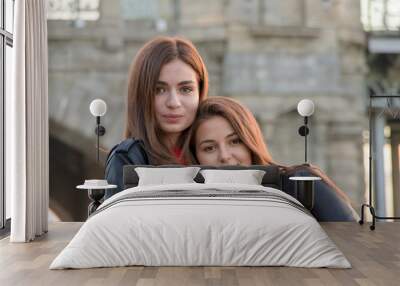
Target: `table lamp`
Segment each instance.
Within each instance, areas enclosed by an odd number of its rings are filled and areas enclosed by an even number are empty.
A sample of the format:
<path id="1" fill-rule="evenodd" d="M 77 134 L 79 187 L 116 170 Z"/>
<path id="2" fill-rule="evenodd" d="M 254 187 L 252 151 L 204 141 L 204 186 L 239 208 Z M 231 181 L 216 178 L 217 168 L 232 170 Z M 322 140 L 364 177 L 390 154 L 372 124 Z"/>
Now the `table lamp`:
<path id="1" fill-rule="evenodd" d="M 298 131 L 301 136 L 305 137 L 305 163 L 307 163 L 307 136 L 310 132 L 308 126 L 308 117 L 310 117 L 314 112 L 314 104 L 312 100 L 308 99 L 304 99 L 299 102 L 297 106 L 297 110 L 300 115 L 304 117 L 304 125 L 301 126 Z"/>
<path id="2" fill-rule="evenodd" d="M 96 124 L 95 133 L 97 136 L 97 163 L 99 163 L 99 137 L 104 135 L 106 131 L 104 125 L 103 127 L 100 123 L 100 117 L 104 116 L 105 115 L 107 110 L 107 106 L 104 100 L 100 99 L 96 99 L 91 102 L 90 107 L 90 111 L 92 115 L 96 117 Z"/>

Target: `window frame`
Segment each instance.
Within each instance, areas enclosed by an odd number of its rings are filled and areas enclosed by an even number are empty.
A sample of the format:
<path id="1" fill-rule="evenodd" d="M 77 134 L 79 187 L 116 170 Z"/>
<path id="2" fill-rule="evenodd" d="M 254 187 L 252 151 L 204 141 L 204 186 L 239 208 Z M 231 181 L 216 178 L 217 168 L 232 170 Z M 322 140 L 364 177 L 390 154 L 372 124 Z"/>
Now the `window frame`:
<path id="1" fill-rule="evenodd" d="M 7 46 L 13 49 L 13 34 L 6 30 L 6 2 L 7 0 L 0 0 L 1 10 L 0 33 L 0 57 L 1 61 L 0 76 L 0 146 L 0 237 L 7 235 L 10 231 L 10 223 L 11 219 L 7 219 L 6 214 L 6 200 L 5 177 L 5 125 L 5 106 L 6 82 L 5 78 L 6 74 L 6 60 L 7 56 L 6 54 Z M 12 1 L 12 14 L 11 16 L 13 20 L 15 15 L 14 11 L 15 5 L 15 0 L 9 0 L 7 1 Z M 14 30 L 14 27 L 11 29 Z M 9 17 L 11 15 L 7 15 Z"/>

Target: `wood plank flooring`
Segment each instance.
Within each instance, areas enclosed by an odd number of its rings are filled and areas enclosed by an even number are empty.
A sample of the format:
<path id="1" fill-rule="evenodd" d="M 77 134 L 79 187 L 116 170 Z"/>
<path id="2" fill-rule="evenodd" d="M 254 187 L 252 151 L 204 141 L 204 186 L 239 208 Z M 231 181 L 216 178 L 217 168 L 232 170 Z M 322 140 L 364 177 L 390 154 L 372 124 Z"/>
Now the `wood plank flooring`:
<path id="1" fill-rule="evenodd" d="M 352 264 L 353 268 L 348 270 L 338 269 L 315 269 L 280 267 L 129 267 L 74 270 L 48 270 L 49 265 L 52 261 L 66 245 L 80 227 L 82 223 L 68 223 L 64 222 L 50 224 L 49 233 L 31 243 L 10 243 L 8 238 L 0 240 L 0 286 L 14 285 L 50 285 L 54 286 L 63 285 L 130 285 L 143 286 L 164 285 L 168 286 L 191 285 L 225 285 L 229 286 L 240 285 L 311 285 L 359 285 L 363 286 L 378 285 L 386 286 L 395 285 L 400 285 L 400 223 L 394 222 L 379 222 L 375 231 L 370 231 L 367 225 L 361 226 L 355 223 L 323 223 L 322 226 Z"/>

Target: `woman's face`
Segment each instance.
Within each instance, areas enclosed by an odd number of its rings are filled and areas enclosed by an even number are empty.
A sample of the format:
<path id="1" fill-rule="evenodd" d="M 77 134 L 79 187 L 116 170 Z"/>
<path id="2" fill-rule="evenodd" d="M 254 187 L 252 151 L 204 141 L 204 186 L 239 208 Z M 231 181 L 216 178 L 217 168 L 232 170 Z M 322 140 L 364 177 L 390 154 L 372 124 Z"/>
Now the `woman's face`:
<path id="1" fill-rule="evenodd" d="M 182 131 L 191 126 L 195 118 L 199 102 L 199 89 L 197 75 L 195 71 L 190 66 L 178 59 L 176 59 L 166 64 L 162 67 L 156 88 L 155 103 L 155 108 L 156 118 L 158 125 L 165 134 L 168 137 L 176 139 Z"/>
<path id="2" fill-rule="evenodd" d="M 205 165 L 251 165 L 252 163 L 251 153 L 247 146 L 243 143 L 228 121 L 224 118 L 220 116 L 216 116 L 202 122 L 196 131 L 195 138 L 196 156 L 200 164 Z"/>

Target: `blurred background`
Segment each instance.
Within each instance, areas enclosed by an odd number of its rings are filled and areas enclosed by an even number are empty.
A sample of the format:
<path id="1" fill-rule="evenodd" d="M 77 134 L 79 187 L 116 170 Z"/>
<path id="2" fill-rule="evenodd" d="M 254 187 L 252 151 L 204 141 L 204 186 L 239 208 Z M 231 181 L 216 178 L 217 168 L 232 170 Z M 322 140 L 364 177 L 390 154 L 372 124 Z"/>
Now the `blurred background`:
<path id="1" fill-rule="evenodd" d="M 52 220 L 83 221 L 87 218 L 87 191 L 78 191 L 74 188 L 88 179 L 103 178 L 105 158 L 109 149 L 123 138 L 127 78 L 129 66 L 138 49 L 147 41 L 156 35 L 181 35 L 191 40 L 199 50 L 206 63 L 210 76 L 210 96 L 219 95 L 237 98 L 251 109 L 262 127 L 265 139 L 275 160 L 282 164 L 301 164 L 304 159 L 304 139 L 296 133 L 303 120 L 296 111 L 297 103 L 304 98 L 311 98 L 315 104 L 315 112 L 310 121 L 311 136 L 309 147 L 309 160 L 323 169 L 350 197 L 357 211 L 365 200 L 368 188 L 368 94 L 398 94 L 400 80 L 400 0 L 146 0 L 48 0 L 49 83 L 50 151 L 50 211 Z M 400 126 L 398 118 L 400 100 L 382 100 L 375 105 L 372 114 L 375 141 L 374 182 L 377 190 L 375 195 L 378 215 L 400 215 L 399 178 L 399 158 Z M 100 141 L 103 149 L 99 165 L 96 160 L 95 118 L 89 113 L 89 104 L 95 97 L 107 101 L 108 112 L 101 120 L 107 131 Z"/>

